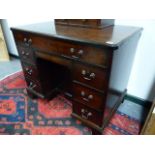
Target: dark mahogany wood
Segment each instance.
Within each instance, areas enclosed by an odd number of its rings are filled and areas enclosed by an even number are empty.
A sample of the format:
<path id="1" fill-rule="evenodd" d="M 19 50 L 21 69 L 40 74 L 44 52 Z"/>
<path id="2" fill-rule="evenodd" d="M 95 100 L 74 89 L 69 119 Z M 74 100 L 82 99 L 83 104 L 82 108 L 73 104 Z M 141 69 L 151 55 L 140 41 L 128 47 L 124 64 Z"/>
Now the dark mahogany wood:
<path id="1" fill-rule="evenodd" d="M 78 82 L 84 83 L 95 88 L 99 90 L 103 90 L 107 88 L 108 81 L 109 77 L 109 73 L 108 73 L 107 69 L 103 69 L 101 68 L 88 65 L 87 65 L 80 63 L 76 63 L 75 65 L 74 63 L 73 78 L 76 81 L 80 81 Z"/>
<path id="2" fill-rule="evenodd" d="M 73 100 L 77 101 L 86 105 L 92 108 L 102 111 L 102 109 L 104 108 L 105 98 L 106 100 L 106 95 L 104 93 L 100 93 L 96 91 L 92 90 L 91 89 L 76 83 L 73 83 Z"/>
<path id="3" fill-rule="evenodd" d="M 85 27 L 88 28 L 104 28 L 108 26 L 114 25 L 114 19 L 55 19 L 55 23 L 57 24 L 71 26 Z"/>
<path id="4" fill-rule="evenodd" d="M 101 47 L 97 46 L 92 46 L 91 43 L 88 47 L 88 44 L 82 44 L 75 42 L 65 41 L 61 39 L 57 39 L 45 37 L 42 37 L 35 34 L 29 34 L 24 32 L 20 32 L 16 31 L 18 32 L 14 32 L 14 34 L 19 45 L 18 48 L 19 53 L 21 56 L 21 58 L 32 58 L 33 60 L 32 52 L 27 53 L 26 48 L 23 50 L 23 48 L 21 47 L 26 46 L 23 42 L 24 42 L 24 38 L 28 38 L 27 40 L 31 39 L 32 41 L 32 45 L 33 47 L 38 49 L 41 50 L 46 53 L 46 52 L 50 53 L 55 54 L 73 59 L 77 59 L 86 62 L 96 64 L 102 66 L 105 68 L 109 67 L 110 63 L 109 59 L 110 60 L 112 52 L 106 48 Z M 29 55 L 27 56 L 26 54 L 28 53 Z M 24 51 L 24 53 L 25 54 L 22 54 L 23 52 Z M 95 60 L 94 58 L 95 56 Z"/>
<path id="5" fill-rule="evenodd" d="M 22 65 L 27 85 L 28 95 L 32 97 L 36 96 L 42 98 L 50 98 L 54 97 L 59 93 L 63 93 L 72 100 L 73 106 L 73 111 L 72 116 L 78 119 L 91 128 L 94 134 L 102 133 L 102 131 L 122 101 L 126 91 L 123 91 L 126 89 L 128 78 L 126 78 L 124 83 L 116 97 L 112 97 L 113 102 L 108 100 L 110 95 L 109 90 L 111 90 L 110 83 L 115 85 L 122 76 L 123 73 L 117 73 L 125 67 L 125 63 L 121 66 L 121 62 L 126 62 L 123 60 L 118 63 L 118 58 L 122 56 L 122 60 L 129 57 L 121 55 L 123 53 L 132 51 L 132 45 L 136 43 L 136 40 L 132 40 L 139 35 L 142 29 L 141 28 L 122 26 L 110 26 L 113 21 L 98 20 L 94 19 L 90 20 L 70 20 L 56 20 L 56 26 L 53 22 L 30 25 L 21 27 L 12 28 L 13 33 Z M 86 27 L 102 27 L 109 26 L 101 29 L 87 28 Z M 83 25 L 84 27 L 78 27 Z M 118 69 L 114 66 L 118 66 Z M 116 78 L 112 78 L 116 76 Z"/>
<path id="6" fill-rule="evenodd" d="M 103 113 L 101 112 L 99 112 L 93 109 L 88 106 L 85 105 L 78 102 L 74 102 L 73 110 L 73 114 L 74 113 L 78 115 L 83 119 L 88 122 L 91 122 L 99 126 L 100 127 L 102 127 L 103 123 Z"/>

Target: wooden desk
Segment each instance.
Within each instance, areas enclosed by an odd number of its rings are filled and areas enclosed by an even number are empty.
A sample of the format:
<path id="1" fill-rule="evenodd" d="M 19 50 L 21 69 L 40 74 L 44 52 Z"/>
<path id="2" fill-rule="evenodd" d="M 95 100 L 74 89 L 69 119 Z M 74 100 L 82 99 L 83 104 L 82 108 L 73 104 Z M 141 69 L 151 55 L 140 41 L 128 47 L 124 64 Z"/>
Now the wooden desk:
<path id="1" fill-rule="evenodd" d="M 20 27 L 12 28 L 22 65 L 28 87 L 29 95 L 35 95 L 42 98 L 49 98 L 63 92 L 68 98 L 72 100 L 73 106 L 73 111 L 72 115 L 80 120 L 85 124 L 92 128 L 93 133 L 97 134 L 101 133 L 115 111 L 123 100 L 126 93 L 126 88 L 129 78 L 133 60 L 135 54 L 137 43 L 141 33 L 142 28 L 123 26 L 110 26 L 103 29 L 97 29 L 60 25 L 55 26 L 53 22 L 48 22 Z"/>

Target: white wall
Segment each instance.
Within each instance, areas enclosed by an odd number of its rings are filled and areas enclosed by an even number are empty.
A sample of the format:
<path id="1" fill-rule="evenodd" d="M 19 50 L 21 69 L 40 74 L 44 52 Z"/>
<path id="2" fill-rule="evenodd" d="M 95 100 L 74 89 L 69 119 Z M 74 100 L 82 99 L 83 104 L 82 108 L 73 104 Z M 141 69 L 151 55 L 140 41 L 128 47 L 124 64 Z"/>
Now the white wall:
<path id="1" fill-rule="evenodd" d="M 135 96 L 139 97 L 143 99 L 153 100 L 153 98 L 155 95 L 155 20 L 116 20 L 115 24 L 118 25 L 127 25 L 143 27 L 144 29 L 142 35 L 138 44 L 138 46 L 134 62 L 129 81 L 128 86 L 128 93 Z M 48 21 L 52 21 L 52 19 L 49 19 L 41 18 L 36 20 L 32 19 L 18 19 L 9 19 L 7 20 L 9 28 L 10 27 L 20 25 L 36 23 L 37 22 Z M 14 45 L 10 43 L 10 48 L 13 52 L 15 50 Z"/>
<path id="2" fill-rule="evenodd" d="M 135 58 L 132 70 L 129 81 L 128 86 L 128 93 L 135 96 L 139 97 L 143 99 L 153 100 L 153 99 L 155 96 L 155 20 L 116 20 L 116 25 L 126 25 L 139 26 L 144 28 L 141 38 L 139 42 Z"/>
<path id="3" fill-rule="evenodd" d="M 16 18 L 15 19 L 11 18 L 13 19 L 2 20 L 3 30 L 4 28 L 4 33 L 8 49 L 9 53 L 13 54 L 14 55 L 18 56 L 18 54 L 15 44 L 13 36 L 11 30 L 10 32 L 10 27 L 18 26 L 23 25 L 31 24 L 41 22 L 48 21 L 52 20 L 50 21 L 53 21 L 53 19 L 47 18 L 38 18 L 40 19 L 27 18 L 23 19 L 25 20 Z"/>

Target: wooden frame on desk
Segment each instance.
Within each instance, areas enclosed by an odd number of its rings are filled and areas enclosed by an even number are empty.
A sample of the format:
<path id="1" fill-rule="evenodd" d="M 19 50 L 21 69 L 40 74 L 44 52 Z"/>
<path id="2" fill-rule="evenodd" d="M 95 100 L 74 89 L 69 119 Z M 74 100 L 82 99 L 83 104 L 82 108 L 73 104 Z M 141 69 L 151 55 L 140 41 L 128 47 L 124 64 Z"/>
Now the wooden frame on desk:
<path id="1" fill-rule="evenodd" d="M 155 98 L 148 114 L 144 124 L 140 133 L 142 135 L 155 135 L 155 114 L 153 113 L 155 106 Z"/>

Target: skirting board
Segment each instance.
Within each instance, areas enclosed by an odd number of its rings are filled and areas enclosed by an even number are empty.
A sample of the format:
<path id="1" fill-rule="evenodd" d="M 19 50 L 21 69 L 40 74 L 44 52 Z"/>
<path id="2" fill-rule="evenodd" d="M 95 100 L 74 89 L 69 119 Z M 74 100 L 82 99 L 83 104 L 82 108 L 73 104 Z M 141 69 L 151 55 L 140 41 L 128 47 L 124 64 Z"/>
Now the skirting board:
<path id="1" fill-rule="evenodd" d="M 127 100 L 134 102 L 136 104 L 138 104 L 148 109 L 150 109 L 152 104 L 152 102 L 147 100 L 142 99 L 138 97 L 128 94 L 127 94 L 125 98 Z"/>

